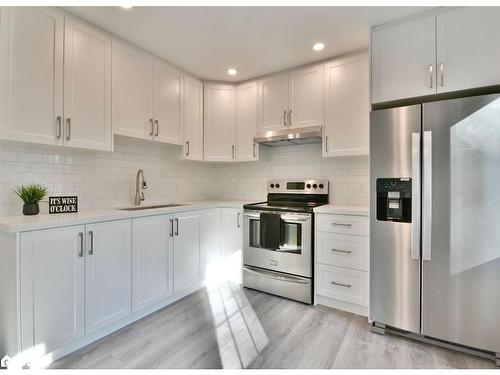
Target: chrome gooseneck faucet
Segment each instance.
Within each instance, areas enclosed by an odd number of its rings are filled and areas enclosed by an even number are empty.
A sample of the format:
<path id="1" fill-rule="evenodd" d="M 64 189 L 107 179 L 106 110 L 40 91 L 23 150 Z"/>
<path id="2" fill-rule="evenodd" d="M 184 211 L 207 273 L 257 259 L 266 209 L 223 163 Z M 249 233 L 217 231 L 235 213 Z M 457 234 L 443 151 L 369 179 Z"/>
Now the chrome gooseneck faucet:
<path id="1" fill-rule="evenodd" d="M 139 169 L 136 176 L 136 188 L 135 201 L 135 205 L 140 205 L 141 201 L 145 201 L 144 193 L 141 189 L 147 189 L 147 185 L 143 170 Z"/>

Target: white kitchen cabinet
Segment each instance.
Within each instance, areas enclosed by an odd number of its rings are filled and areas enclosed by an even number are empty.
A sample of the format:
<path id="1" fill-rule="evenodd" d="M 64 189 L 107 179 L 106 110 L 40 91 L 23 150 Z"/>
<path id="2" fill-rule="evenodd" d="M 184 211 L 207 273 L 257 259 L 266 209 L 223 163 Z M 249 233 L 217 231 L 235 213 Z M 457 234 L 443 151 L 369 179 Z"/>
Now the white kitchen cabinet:
<path id="1" fill-rule="evenodd" d="M 279 130 L 287 126 L 288 100 L 288 74 L 284 73 L 260 79 L 258 92 L 259 96 L 259 130 L 262 131 Z"/>
<path id="2" fill-rule="evenodd" d="M 288 125 L 293 128 L 324 125 L 324 65 L 320 64 L 295 70 L 289 73 L 289 101 Z"/>
<path id="3" fill-rule="evenodd" d="M 357 55 L 332 61 L 325 65 L 325 123 L 323 129 L 323 156 L 369 155 L 369 68 L 368 57 L 366 53 Z"/>
<path id="4" fill-rule="evenodd" d="M 243 241 L 243 213 L 241 209 L 231 208 L 223 208 L 221 212 L 221 244 L 223 261 L 222 259 L 223 270 L 225 270 L 225 277 L 236 281 L 240 279 L 241 275 L 242 263 Z"/>
<path id="5" fill-rule="evenodd" d="M 372 31 L 372 103 L 376 103 L 413 97 L 428 95 L 436 93 L 436 47 L 435 16 L 430 16 L 401 24 L 385 26 Z"/>
<path id="6" fill-rule="evenodd" d="M 184 159 L 193 160 L 203 160 L 203 83 L 200 81 L 188 75 L 184 75 L 183 82 L 183 118 L 184 140 Z"/>
<path id="7" fill-rule="evenodd" d="M 131 260 L 132 256 L 131 245 L 132 238 L 131 229 L 131 220 L 120 220 L 86 225 L 86 305 L 86 334 L 93 332 L 130 315 L 131 311 Z"/>
<path id="8" fill-rule="evenodd" d="M 182 145 L 182 108 L 181 95 L 183 75 L 182 72 L 160 59 L 154 58 L 154 104 L 155 120 L 154 138 L 160 142 L 174 144 Z"/>
<path id="9" fill-rule="evenodd" d="M 112 151 L 111 102 L 111 37 L 71 18 L 65 18 L 64 73 L 64 144 L 68 146 L 98 150 Z"/>
<path id="10" fill-rule="evenodd" d="M 249 161 L 258 160 L 258 145 L 253 142 L 257 132 L 258 116 L 258 85 L 256 81 L 246 83 L 236 86 L 236 117 L 235 152 L 235 159 L 238 161 Z"/>
<path id="11" fill-rule="evenodd" d="M 209 161 L 233 161 L 235 158 L 235 86 L 232 85 L 208 83 L 204 85 L 204 160 Z"/>
<path id="12" fill-rule="evenodd" d="M 220 276 L 222 255 L 221 252 L 221 209 L 217 208 L 215 209 L 205 210 L 200 213 L 200 249 L 201 279 L 209 286 L 217 282 Z"/>
<path id="13" fill-rule="evenodd" d="M 42 355 L 70 343 L 84 335 L 84 269 L 85 265 L 84 250 L 84 235 L 85 227 L 81 225 L 21 233 L 21 308 L 22 350 L 33 348 L 37 355 Z"/>
<path id="14" fill-rule="evenodd" d="M 63 143 L 62 135 L 59 130 L 59 124 L 62 120 L 63 114 L 63 60 L 64 16 L 56 10 L 48 8 L 20 7 L 1 7 L 0 13 L 0 138 L 10 140 L 54 145 Z"/>
<path id="15" fill-rule="evenodd" d="M 128 44 L 113 39 L 112 44 L 112 112 L 113 130 L 115 134 L 144 139 L 153 139 L 154 135 L 154 62 L 153 56 Z"/>
<path id="16" fill-rule="evenodd" d="M 132 311 L 135 312 L 152 305 L 171 295 L 173 291 L 173 217 L 170 215 L 161 215 L 138 218 L 132 220 Z"/>
<path id="17" fill-rule="evenodd" d="M 437 14 L 436 18 L 437 32 L 437 92 L 446 92 L 500 84 L 500 71 L 498 67 L 500 63 L 500 50 L 496 47 L 500 38 L 500 9 L 496 7 L 466 7 Z"/>
<path id="18" fill-rule="evenodd" d="M 200 281 L 200 215 L 196 212 L 188 212 L 176 214 L 174 219 L 175 223 L 174 236 L 174 255 L 173 259 L 174 269 L 174 293 L 178 292 L 197 285 Z"/>

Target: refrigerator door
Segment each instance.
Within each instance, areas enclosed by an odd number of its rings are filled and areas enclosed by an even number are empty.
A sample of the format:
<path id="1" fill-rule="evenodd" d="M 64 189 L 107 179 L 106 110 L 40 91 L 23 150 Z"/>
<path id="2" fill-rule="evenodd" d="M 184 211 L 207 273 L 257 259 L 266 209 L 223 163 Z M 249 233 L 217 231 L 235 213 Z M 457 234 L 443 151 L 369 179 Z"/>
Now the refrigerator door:
<path id="1" fill-rule="evenodd" d="M 371 251 L 370 286 L 370 320 L 420 334 L 420 171 L 421 109 L 420 105 L 371 112 L 370 139 L 370 202 L 370 247 Z M 377 180 L 389 187 L 382 193 L 396 198 L 399 193 L 391 191 L 392 179 L 402 179 L 406 185 L 411 178 L 410 219 L 403 219 L 410 222 L 397 222 L 393 217 L 379 221 L 380 215 L 386 215 L 394 206 L 377 198 Z M 387 204 L 387 210 L 377 217 L 377 204 Z M 397 213 L 397 208 L 392 211 Z"/>
<path id="2" fill-rule="evenodd" d="M 422 325 L 424 335 L 468 346 L 500 353 L 500 118 L 500 95 L 489 95 L 432 103 L 423 105 L 424 132 L 423 153 L 422 239 L 423 277 Z"/>

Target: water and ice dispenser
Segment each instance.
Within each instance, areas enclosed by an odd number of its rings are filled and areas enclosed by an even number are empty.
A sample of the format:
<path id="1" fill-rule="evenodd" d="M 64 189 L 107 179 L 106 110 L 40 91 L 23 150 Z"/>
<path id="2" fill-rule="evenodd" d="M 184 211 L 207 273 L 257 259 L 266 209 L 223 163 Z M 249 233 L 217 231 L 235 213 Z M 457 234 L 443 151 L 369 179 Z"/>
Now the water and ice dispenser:
<path id="1" fill-rule="evenodd" d="M 376 214 L 379 221 L 411 222 L 412 185 L 412 178 L 378 178 L 376 182 L 377 204 Z"/>

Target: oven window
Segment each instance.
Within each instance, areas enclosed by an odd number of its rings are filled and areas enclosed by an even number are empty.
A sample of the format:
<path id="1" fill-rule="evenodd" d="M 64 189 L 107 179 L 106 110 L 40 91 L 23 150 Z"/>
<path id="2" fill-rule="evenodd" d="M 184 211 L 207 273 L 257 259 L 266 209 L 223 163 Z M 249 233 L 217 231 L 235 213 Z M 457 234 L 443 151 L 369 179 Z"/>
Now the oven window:
<path id="1" fill-rule="evenodd" d="M 276 251 L 300 254 L 302 253 L 302 229 L 300 224 L 283 222 L 281 226 L 280 241 L 280 249 Z M 256 219 L 249 219 L 249 246 L 255 248 L 260 248 L 260 220 Z"/>

